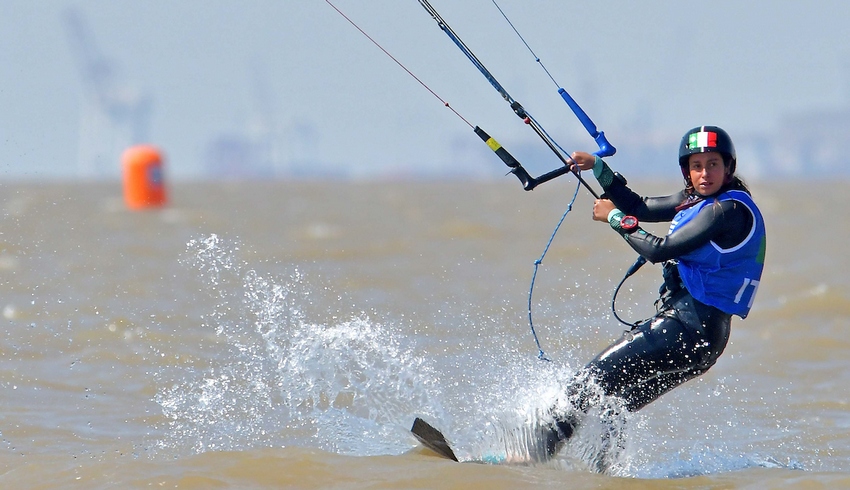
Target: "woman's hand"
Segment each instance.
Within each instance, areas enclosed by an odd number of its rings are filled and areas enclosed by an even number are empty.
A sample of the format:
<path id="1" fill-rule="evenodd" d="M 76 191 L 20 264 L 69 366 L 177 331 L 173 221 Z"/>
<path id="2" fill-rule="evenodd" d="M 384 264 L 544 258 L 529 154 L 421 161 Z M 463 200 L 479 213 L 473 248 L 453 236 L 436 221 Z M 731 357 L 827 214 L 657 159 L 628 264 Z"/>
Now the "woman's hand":
<path id="1" fill-rule="evenodd" d="M 593 211 L 593 219 L 597 221 L 608 222 L 608 216 L 612 210 L 614 210 L 616 207 L 613 202 L 607 199 L 598 199 L 594 202 Z"/>
<path id="2" fill-rule="evenodd" d="M 594 166 L 596 157 L 593 155 L 586 152 L 575 152 L 571 154 L 571 158 L 576 165 L 582 170 L 591 170 Z"/>
<path id="3" fill-rule="evenodd" d="M 597 221 L 608 222 L 608 216 L 610 212 L 616 208 L 613 202 L 607 199 L 598 199 L 594 202 L 593 211 L 593 219 Z M 571 158 L 575 165 L 582 170 L 592 170 L 596 161 L 596 157 L 590 153 L 578 151 L 571 154 Z"/>

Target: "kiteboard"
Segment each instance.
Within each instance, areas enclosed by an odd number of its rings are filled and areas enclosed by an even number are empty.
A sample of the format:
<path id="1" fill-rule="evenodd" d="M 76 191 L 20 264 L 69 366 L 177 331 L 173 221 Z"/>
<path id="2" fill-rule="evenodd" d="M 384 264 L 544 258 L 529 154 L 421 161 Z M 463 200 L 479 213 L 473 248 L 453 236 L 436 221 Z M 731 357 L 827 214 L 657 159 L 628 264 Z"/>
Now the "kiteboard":
<path id="1" fill-rule="evenodd" d="M 411 432 L 422 445 L 444 458 L 457 462 L 458 460 L 446 438 L 441 432 L 420 418 L 417 417 L 414 421 Z"/>
<path id="2" fill-rule="evenodd" d="M 471 462 L 494 464 L 529 464 L 546 462 L 555 456 L 566 438 L 557 428 L 551 426 L 538 429 L 532 432 L 525 430 L 513 431 L 511 435 L 513 439 L 509 444 L 513 449 L 485 455 L 478 459 L 467 460 Z M 455 461 L 459 461 L 453 449 L 443 433 L 417 416 L 410 431 L 421 444 L 443 458 Z M 561 430 L 568 430 L 572 433 L 572 427 L 565 425 Z"/>

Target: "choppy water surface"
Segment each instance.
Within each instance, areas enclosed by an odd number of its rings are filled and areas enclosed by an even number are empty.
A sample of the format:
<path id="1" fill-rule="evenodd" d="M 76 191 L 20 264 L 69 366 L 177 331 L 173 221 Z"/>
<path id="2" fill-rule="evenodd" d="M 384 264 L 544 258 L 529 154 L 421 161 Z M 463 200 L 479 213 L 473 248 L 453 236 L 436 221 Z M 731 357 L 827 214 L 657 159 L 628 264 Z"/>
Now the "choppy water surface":
<path id="1" fill-rule="evenodd" d="M 769 236 L 767 269 L 751 318 L 734 321 L 730 346 L 712 371 L 621 422 L 627 446 L 607 475 L 592 473 L 589 461 L 602 429 L 590 423 L 554 462 L 525 466 L 451 463 L 419 447 L 407 431 L 417 415 L 444 429 L 463 460 L 477 460 L 505 448 L 505 438 L 557 400 L 569 375 L 622 332 L 610 311 L 611 292 L 635 256 L 606 226 L 590 221 L 591 198 L 581 194 L 540 267 L 533 296 L 535 326 L 550 362 L 539 361 L 527 318 L 528 287 L 534 265 L 575 190 L 567 179 L 525 194 L 513 181 L 482 183 L 300 183 L 176 184 L 168 208 L 146 212 L 125 211 L 116 184 L 5 184 L 0 189 L 0 303 L 6 327 L 0 334 L 0 483 L 5 488 L 105 488 L 128 487 L 207 488 L 795 488 L 803 486 L 850 487 L 850 362 L 847 227 L 833 222 L 834 210 L 849 206 L 841 184 L 759 184 L 753 189 L 766 217 Z M 633 320 L 649 315 L 660 278 L 658 267 L 646 266 L 625 285 L 617 302 L 622 317 Z M 633 186 L 650 192 L 676 189 L 658 183 Z"/>

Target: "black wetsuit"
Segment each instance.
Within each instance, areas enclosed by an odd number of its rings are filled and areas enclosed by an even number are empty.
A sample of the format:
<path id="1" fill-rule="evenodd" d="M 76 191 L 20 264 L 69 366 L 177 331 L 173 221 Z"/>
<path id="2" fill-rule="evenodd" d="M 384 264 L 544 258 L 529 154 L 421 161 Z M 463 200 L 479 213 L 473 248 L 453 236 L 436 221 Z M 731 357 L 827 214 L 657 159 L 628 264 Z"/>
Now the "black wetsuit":
<path id="1" fill-rule="evenodd" d="M 548 437 L 549 454 L 555 453 L 580 423 L 581 414 L 600 401 L 599 392 L 622 399 L 625 407 L 631 411 L 639 410 L 673 388 L 705 372 L 714 364 L 725 348 L 730 334 L 731 315 L 716 308 L 696 301 L 683 286 L 679 278 L 675 259 L 711 241 L 726 249 L 743 242 L 753 223 L 753 215 L 736 200 L 723 200 L 703 209 L 689 222 L 664 237 L 643 233 L 622 234 L 633 249 L 650 262 L 664 262 L 664 280 L 657 303 L 657 312 L 652 318 L 636 326 L 590 361 L 576 376 L 567 393 L 576 409 L 573 413 L 555 413 L 556 423 Z M 700 198 L 685 191 L 669 196 L 644 198 L 633 192 L 603 164 L 602 174 L 598 179 L 603 186 L 606 196 L 623 212 L 643 222 L 670 222 L 685 202 Z"/>

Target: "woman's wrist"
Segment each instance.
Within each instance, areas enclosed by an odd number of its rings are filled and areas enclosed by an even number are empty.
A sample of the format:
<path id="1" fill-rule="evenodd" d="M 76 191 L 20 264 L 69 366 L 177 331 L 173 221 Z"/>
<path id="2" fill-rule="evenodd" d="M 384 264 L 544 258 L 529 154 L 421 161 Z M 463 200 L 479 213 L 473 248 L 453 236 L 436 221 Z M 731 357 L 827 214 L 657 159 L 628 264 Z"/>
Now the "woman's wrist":
<path id="1" fill-rule="evenodd" d="M 610 211 L 608 215 L 607 220 L 610 226 L 615 230 L 620 231 L 620 223 L 622 219 L 625 215 L 620 209 L 615 208 Z"/>
<path id="2" fill-rule="evenodd" d="M 604 162 L 598 155 L 594 155 L 595 161 L 594 160 L 594 165 L 592 169 L 593 171 L 594 177 L 598 179 L 600 176 L 602 172 L 604 164 Z"/>
<path id="3" fill-rule="evenodd" d="M 614 180 L 614 173 L 606 163 L 599 156 L 595 156 L 595 161 L 593 171 L 594 176 L 599 183 L 604 188 L 606 188 L 612 184 Z"/>

